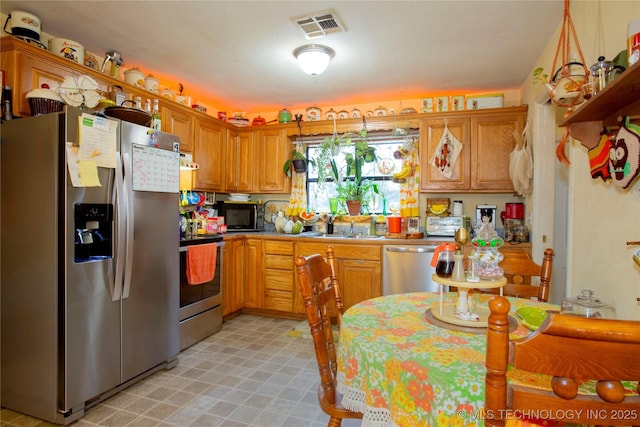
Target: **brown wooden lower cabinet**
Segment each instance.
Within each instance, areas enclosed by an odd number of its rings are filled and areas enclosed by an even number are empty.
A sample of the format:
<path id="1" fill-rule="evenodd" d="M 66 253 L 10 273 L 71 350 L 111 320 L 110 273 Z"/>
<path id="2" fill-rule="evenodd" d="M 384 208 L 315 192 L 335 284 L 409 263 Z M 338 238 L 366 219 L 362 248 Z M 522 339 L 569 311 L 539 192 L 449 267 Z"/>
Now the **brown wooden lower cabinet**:
<path id="1" fill-rule="evenodd" d="M 244 306 L 251 308 L 263 308 L 264 302 L 263 271 L 262 253 L 264 240 L 258 239 L 247 238 L 243 252 L 245 268 L 242 282 L 237 285 L 244 289 Z"/>
<path id="2" fill-rule="evenodd" d="M 338 264 L 338 278 L 343 296 L 344 310 L 362 301 L 382 295 L 382 264 L 381 259 L 382 245 L 362 245 L 332 244 Z M 307 256 L 316 253 L 326 255 L 327 243 L 299 242 L 296 246 L 296 255 Z M 294 313 L 305 313 L 296 277 L 296 288 L 294 306 Z"/>
<path id="3" fill-rule="evenodd" d="M 333 245 L 338 265 L 338 277 L 343 296 L 344 310 L 360 302 L 382 295 L 382 244 L 355 244 L 305 240 L 233 237 L 227 240 L 223 250 L 224 257 L 223 296 L 223 314 L 227 315 L 245 308 L 253 312 L 297 317 L 304 315 L 303 301 L 300 294 L 294 259 L 298 255 L 306 256 L 318 253 L 325 256 L 328 245 Z M 507 251 L 513 250 L 531 252 L 531 243 L 524 243 L 517 245 L 506 244 L 500 250 Z M 465 254 L 471 251 L 473 245 L 465 245 Z"/>
<path id="4" fill-rule="evenodd" d="M 236 239 L 226 240 L 222 248 L 222 263 L 223 267 L 222 282 L 222 296 L 223 302 L 222 304 L 223 316 L 233 313 L 242 309 L 245 305 L 244 285 L 245 267 L 245 255 L 244 257 L 245 241 L 244 237 Z"/>
<path id="5" fill-rule="evenodd" d="M 264 309 L 289 313 L 293 312 L 294 288 L 294 265 L 293 261 L 294 247 L 294 242 L 290 241 L 274 240 L 275 241 L 265 240 L 263 249 L 264 275 Z"/>

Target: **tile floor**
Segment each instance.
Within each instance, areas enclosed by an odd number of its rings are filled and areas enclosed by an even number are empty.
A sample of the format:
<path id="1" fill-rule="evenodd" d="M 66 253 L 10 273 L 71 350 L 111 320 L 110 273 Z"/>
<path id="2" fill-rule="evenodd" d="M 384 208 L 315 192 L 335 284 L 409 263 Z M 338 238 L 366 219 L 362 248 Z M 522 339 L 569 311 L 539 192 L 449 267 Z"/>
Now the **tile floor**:
<path id="1" fill-rule="evenodd" d="M 329 419 L 318 406 L 316 392 L 319 379 L 312 342 L 306 338 L 286 336 L 298 324 L 298 320 L 270 318 L 243 314 L 225 323 L 221 331 L 182 352 L 177 367 L 168 371 L 161 371 L 88 410 L 84 417 L 71 425 L 80 427 L 97 426 L 127 426 L 142 427 L 153 426 L 206 427 L 318 427 L 327 425 Z M 0 414 L 0 426 L 42 427 L 54 425 L 3 408 Z M 360 426 L 360 420 L 344 420 L 342 427 Z"/>

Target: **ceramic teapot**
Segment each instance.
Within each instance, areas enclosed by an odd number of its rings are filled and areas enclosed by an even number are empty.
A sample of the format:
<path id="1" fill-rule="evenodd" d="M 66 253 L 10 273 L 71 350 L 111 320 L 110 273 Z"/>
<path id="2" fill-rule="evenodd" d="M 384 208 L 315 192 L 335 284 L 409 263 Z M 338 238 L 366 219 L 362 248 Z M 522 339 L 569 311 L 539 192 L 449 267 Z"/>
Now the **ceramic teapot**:
<path id="1" fill-rule="evenodd" d="M 549 83 L 544 83 L 553 102 L 562 107 L 570 107 L 578 104 L 584 101 L 584 99 L 581 87 L 587 80 L 587 72 L 583 64 L 578 62 L 570 62 L 558 69 Z M 565 69 L 565 73 L 560 73 Z"/>

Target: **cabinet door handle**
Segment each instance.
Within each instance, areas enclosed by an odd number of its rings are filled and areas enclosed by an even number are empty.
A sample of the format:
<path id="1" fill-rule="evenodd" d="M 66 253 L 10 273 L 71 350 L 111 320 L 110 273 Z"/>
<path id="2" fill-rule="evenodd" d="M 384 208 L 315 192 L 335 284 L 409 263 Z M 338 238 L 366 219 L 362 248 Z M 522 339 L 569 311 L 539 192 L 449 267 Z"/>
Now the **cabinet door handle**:
<path id="1" fill-rule="evenodd" d="M 640 241 L 629 241 L 625 243 L 628 245 L 640 245 Z"/>

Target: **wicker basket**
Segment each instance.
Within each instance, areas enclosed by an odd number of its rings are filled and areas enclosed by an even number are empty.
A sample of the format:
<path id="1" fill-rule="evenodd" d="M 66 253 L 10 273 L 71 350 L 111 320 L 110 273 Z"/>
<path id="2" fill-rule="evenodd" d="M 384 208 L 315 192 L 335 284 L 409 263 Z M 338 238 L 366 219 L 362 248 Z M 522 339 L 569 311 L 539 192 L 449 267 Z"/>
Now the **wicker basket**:
<path id="1" fill-rule="evenodd" d="M 31 110 L 32 116 L 35 116 L 53 113 L 63 111 L 65 103 L 56 100 L 44 98 L 38 98 L 32 97 L 28 98 L 29 104 Z"/>

